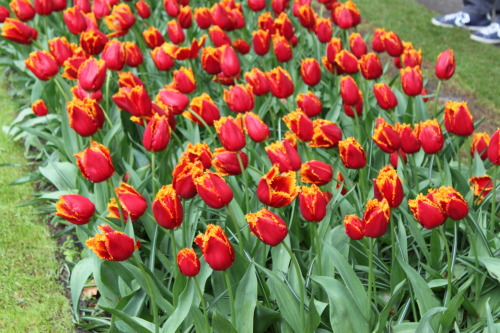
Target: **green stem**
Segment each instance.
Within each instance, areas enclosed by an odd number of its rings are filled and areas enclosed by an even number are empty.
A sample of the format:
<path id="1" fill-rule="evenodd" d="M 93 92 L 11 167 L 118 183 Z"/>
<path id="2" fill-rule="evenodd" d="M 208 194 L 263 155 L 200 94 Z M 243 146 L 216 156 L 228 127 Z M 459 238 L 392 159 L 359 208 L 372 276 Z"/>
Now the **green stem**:
<path id="1" fill-rule="evenodd" d="M 179 250 L 179 247 L 175 239 L 174 230 L 175 229 L 171 229 L 169 230 L 165 230 L 165 231 L 170 239 L 171 239 L 172 243 L 172 244 L 173 255 L 174 261 Z"/>
<path id="2" fill-rule="evenodd" d="M 441 186 L 444 186 L 445 184 L 444 180 L 444 176 L 442 167 L 441 162 L 439 156 L 435 156 L 435 160 L 436 160 L 440 176 L 441 184 Z"/>
<path id="3" fill-rule="evenodd" d="M 121 228 L 108 219 L 100 215 L 96 214 L 95 215 L 96 217 L 101 220 L 112 226 L 113 228 L 117 230 L 121 230 Z"/>
<path id="4" fill-rule="evenodd" d="M 464 223 L 466 227 L 467 230 L 467 234 L 474 253 L 475 265 L 474 278 L 475 282 L 474 302 L 476 309 L 479 301 L 480 291 L 480 273 L 478 254 L 477 250 L 476 237 L 475 237 L 471 227 L 470 227 L 468 223 Z"/>
<path id="5" fill-rule="evenodd" d="M 489 222 L 490 230 L 493 234 L 494 232 L 496 223 L 494 223 L 496 215 L 496 202 L 497 182 L 498 168 L 500 168 L 496 165 L 494 165 L 493 168 L 493 187 L 491 193 L 491 205 L 490 220 Z"/>
<path id="6" fill-rule="evenodd" d="M 159 333 L 159 319 L 157 306 L 155 292 L 151 283 L 150 277 L 146 272 L 143 266 L 135 256 L 132 256 L 137 266 L 138 266 L 142 273 L 146 282 L 148 290 L 150 295 L 154 321 L 155 329 L 155 333 Z"/>
<path id="7" fill-rule="evenodd" d="M 187 109 L 187 111 L 191 113 L 195 118 L 199 120 L 210 134 L 211 138 L 212 138 L 212 142 L 215 142 L 215 138 L 216 136 L 210 127 L 205 121 L 202 117 L 192 110 L 191 109 Z"/>
<path id="8" fill-rule="evenodd" d="M 68 94 L 67 96 L 66 92 L 62 86 L 61 82 L 59 80 L 61 79 L 58 77 L 57 76 L 54 80 L 56 85 L 63 95 L 64 99 L 67 101 L 69 101 Z"/>
<path id="9" fill-rule="evenodd" d="M 407 158 L 409 158 L 412 169 L 413 178 L 415 181 L 416 194 L 420 193 L 419 184 L 418 172 L 415 159 L 416 159 L 415 155 L 413 153 L 412 155 Z"/>
<path id="10" fill-rule="evenodd" d="M 230 216 L 234 223 L 234 227 L 235 227 L 238 240 L 238 243 L 241 255 L 244 255 L 244 249 L 243 238 L 238 221 L 234 212 L 230 205 L 227 205 L 227 209 Z"/>
<path id="11" fill-rule="evenodd" d="M 199 284 L 197 280 L 196 276 L 194 276 L 193 279 L 198 292 L 200 298 L 203 311 L 204 314 L 205 324 L 208 329 L 210 326 L 208 316 L 206 303 L 202 292 Z"/>
<path id="12" fill-rule="evenodd" d="M 111 178 L 107 181 L 109 188 L 109 189 L 115 200 L 117 205 L 120 217 L 121 222 L 122 220 L 123 226 L 126 222 L 124 216 L 123 209 L 120 203 L 118 196 L 115 191 L 112 183 Z"/>
<path id="13" fill-rule="evenodd" d="M 447 282 L 448 280 L 447 290 L 445 298 L 444 304 L 445 308 L 448 304 L 451 298 L 452 288 L 452 274 L 451 259 L 451 255 L 446 237 L 444 230 L 444 224 L 443 226 L 439 228 L 439 231 L 444 243 L 447 257 Z"/>
<path id="14" fill-rule="evenodd" d="M 319 235 L 319 230 L 318 224 L 320 223 L 316 223 L 312 222 L 312 227 L 314 232 L 315 238 L 314 242 L 316 250 L 317 261 L 318 265 L 318 275 L 322 276 L 322 272 L 321 253 L 321 245 Z"/>
<path id="15" fill-rule="evenodd" d="M 107 71 L 105 86 L 106 104 L 106 109 L 104 113 L 105 118 L 106 120 L 109 124 L 112 129 L 113 125 L 113 124 L 108 114 L 108 113 L 110 109 L 110 104 L 109 100 L 110 100 L 109 92 L 110 84 L 112 73 L 110 70 L 108 73 Z"/>
<path id="16" fill-rule="evenodd" d="M 248 183 L 247 174 L 246 174 L 242 159 L 240 155 L 240 154 L 239 150 L 236 154 L 238 162 L 240 168 L 244 183 L 245 189 L 245 207 L 246 211 L 248 211 L 250 207 L 249 203 L 248 190 Z"/>
<path id="17" fill-rule="evenodd" d="M 370 319 L 371 315 L 372 293 L 372 286 L 373 288 L 373 298 L 376 298 L 376 288 L 374 284 L 374 280 L 373 261 L 373 254 L 374 240 L 373 238 L 369 238 L 369 250 L 368 257 L 369 263 L 368 290 L 368 318 Z"/>
<path id="18" fill-rule="evenodd" d="M 227 270 L 223 271 L 222 271 L 228 292 L 230 301 L 231 315 L 231 321 L 234 327 L 235 325 L 236 327 L 236 321 L 234 299 L 232 288 Z"/>
<path id="19" fill-rule="evenodd" d="M 439 100 L 439 96 L 441 88 L 442 82 L 442 80 L 439 80 L 436 92 L 434 108 L 431 110 L 433 110 L 431 114 L 431 118 L 434 118 L 437 113 L 438 106 Z"/>
<path id="20" fill-rule="evenodd" d="M 461 155 L 460 157 L 461 149 L 460 140 L 458 136 L 456 136 L 456 147 L 457 145 L 456 154 L 456 160 L 457 158 L 459 172 L 461 173 Z"/>
<path id="21" fill-rule="evenodd" d="M 468 166 L 467 164 L 469 177 L 470 179 L 472 176 L 472 157 L 470 153 L 466 149 L 466 154 L 468 158 L 467 160 Z M 467 137 L 466 142 L 466 147 L 470 148 L 471 144 L 471 138 L 469 137 Z"/>
<path id="22" fill-rule="evenodd" d="M 290 256 L 292 260 L 297 276 L 297 278 L 300 290 L 300 296 L 299 294 L 300 302 L 300 320 L 303 321 L 304 317 L 304 286 L 302 282 L 302 275 L 299 264 L 295 255 L 285 241 L 282 241 L 281 243 Z"/>

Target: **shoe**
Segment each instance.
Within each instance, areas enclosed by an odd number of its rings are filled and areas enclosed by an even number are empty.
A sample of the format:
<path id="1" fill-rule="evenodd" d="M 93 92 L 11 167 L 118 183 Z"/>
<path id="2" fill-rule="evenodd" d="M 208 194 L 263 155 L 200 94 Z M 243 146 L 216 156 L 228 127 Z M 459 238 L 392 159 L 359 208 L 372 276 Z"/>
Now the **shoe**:
<path id="1" fill-rule="evenodd" d="M 484 28 L 480 30 L 479 30 L 471 35 L 471 39 L 482 43 L 491 44 L 496 44 L 500 43 L 500 24 L 496 22 L 495 22 Z"/>
<path id="2" fill-rule="evenodd" d="M 469 14 L 465 12 L 461 11 L 461 12 L 454 13 L 438 17 L 432 18 L 432 23 L 437 26 L 446 27 L 460 27 L 465 28 L 469 30 L 475 31 L 487 27 L 491 23 L 487 15 L 480 17 L 476 17 Z"/>

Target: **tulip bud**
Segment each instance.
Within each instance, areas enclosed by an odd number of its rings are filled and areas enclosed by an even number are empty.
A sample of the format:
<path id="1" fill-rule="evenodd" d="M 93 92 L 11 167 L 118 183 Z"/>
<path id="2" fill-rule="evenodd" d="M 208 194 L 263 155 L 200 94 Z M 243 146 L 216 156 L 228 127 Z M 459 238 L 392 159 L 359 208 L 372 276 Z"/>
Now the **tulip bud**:
<path id="1" fill-rule="evenodd" d="M 377 238 L 383 236 L 385 233 L 389 224 L 390 212 L 390 208 L 386 198 L 381 201 L 375 199 L 373 200 L 368 200 L 365 211 L 363 215 L 364 228 L 363 233 L 366 237 Z"/>
<path id="2" fill-rule="evenodd" d="M 314 117 L 320 114 L 322 110 L 322 104 L 318 97 L 313 93 L 309 91 L 305 94 L 298 94 L 297 97 L 297 102 L 298 108 L 302 110 L 306 115 L 310 117 Z"/>
<path id="3" fill-rule="evenodd" d="M 333 148 L 337 146 L 342 137 L 342 132 L 340 128 L 333 122 L 323 119 L 315 119 L 313 122 L 313 129 L 314 133 L 308 145 L 315 148 Z"/>
<path id="4" fill-rule="evenodd" d="M 456 135 L 463 136 L 470 136 L 474 130 L 474 126 L 471 114 L 466 102 L 460 102 L 448 101 L 444 109 L 444 120 L 445 126 L 447 131 Z"/>
<path id="5" fill-rule="evenodd" d="M 368 80 L 374 80 L 378 78 L 383 75 L 383 70 L 382 65 L 378 56 L 374 53 L 367 53 L 362 56 L 359 61 L 359 67 L 364 78 Z M 381 83 L 377 85 L 386 85 Z M 375 92 L 375 85 L 374 90 Z"/>
<path id="6" fill-rule="evenodd" d="M 224 207 L 230 203 L 233 198 L 233 193 L 231 189 L 227 184 L 222 177 L 215 173 L 209 171 L 205 171 L 201 176 L 194 178 L 194 183 L 196 187 L 197 192 L 204 202 L 210 207 L 217 209 Z"/>
<path id="7" fill-rule="evenodd" d="M 172 184 L 175 190 L 179 196 L 185 199 L 189 199 L 193 197 L 197 194 L 196 187 L 193 179 L 203 174 L 203 164 L 199 161 L 191 162 L 187 159 L 181 159 L 172 172 Z"/>
<path id="8" fill-rule="evenodd" d="M 6 18 L 1 28 L 2 30 L 2 36 L 7 39 L 16 43 L 26 45 L 31 45 L 33 40 L 36 40 L 38 35 L 37 31 L 33 28 L 15 19 Z"/>
<path id="9" fill-rule="evenodd" d="M 173 59 L 170 55 L 166 53 L 164 48 L 163 46 L 159 46 L 154 49 L 155 50 L 150 51 L 151 59 L 152 57 L 153 61 L 158 69 L 163 71 L 167 71 L 172 68 L 175 64 Z"/>
<path id="10" fill-rule="evenodd" d="M 132 88 L 124 87 L 119 89 L 119 91 L 114 95 L 112 97 L 113 100 L 121 110 L 125 111 L 137 117 L 148 116 L 151 114 L 152 107 L 152 103 L 151 99 L 146 90 L 144 86 L 140 85 Z"/>
<path id="11" fill-rule="evenodd" d="M 328 18 L 318 18 L 315 25 L 314 30 L 317 36 L 320 43 L 329 43 L 332 38 L 333 31 L 332 29 L 331 20 Z"/>
<path id="12" fill-rule="evenodd" d="M 142 142 L 146 150 L 153 152 L 158 152 L 164 150 L 167 146 L 169 142 L 170 138 L 170 130 L 167 118 L 166 116 L 161 116 L 155 113 L 147 125 L 144 133 Z"/>
<path id="13" fill-rule="evenodd" d="M 475 177 L 471 177 L 468 182 L 472 185 L 473 191 L 475 196 L 479 197 L 478 204 L 490 193 L 493 188 L 493 184 L 492 179 L 490 176 L 486 175 L 485 176 Z"/>
<path id="14" fill-rule="evenodd" d="M 82 64 L 78 72 L 78 84 L 85 90 L 89 92 L 94 92 L 100 90 L 105 81 L 106 75 L 106 65 L 104 60 L 96 60 L 95 58 L 91 57 Z"/>
<path id="15" fill-rule="evenodd" d="M 416 199 L 408 200 L 408 204 L 415 218 L 424 228 L 428 229 L 432 229 L 439 226 L 444 223 L 446 219 L 445 215 L 437 203 L 434 202 L 422 194 L 419 194 Z"/>
<path id="16" fill-rule="evenodd" d="M 153 26 L 152 26 L 145 30 L 141 33 L 146 44 L 150 49 L 154 49 L 162 45 L 165 41 L 164 37 L 163 36 L 158 29 Z"/>
<path id="17" fill-rule="evenodd" d="M 177 257 L 177 263 L 180 273 L 188 277 L 193 277 L 197 275 L 200 271 L 201 264 L 199 259 L 195 252 L 192 248 L 184 248 L 178 252 Z"/>
<path id="18" fill-rule="evenodd" d="M 500 127 L 497 131 L 492 134 L 488 148 L 487 154 L 488 158 L 492 163 L 496 165 L 500 165 Z"/>
<path id="19" fill-rule="evenodd" d="M 425 153 L 428 154 L 434 154 L 438 152 L 443 148 L 444 144 L 444 138 L 439 124 L 436 119 L 429 119 L 424 122 L 420 122 L 418 133 L 418 138 Z"/>
<path id="20" fill-rule="evenodd" d="M 345 233 L 349 236 L 348 237 L 354 240 L 359 240 L 363 238 L 364 236 L 364 224 L 362 220 L 356 215 L 349 215 L 344 217 L 344 221 L 343 221 L 345 229 Z"/>
<path id="21" fill-rule="evenodd" d="M 242 128 L 241 118 L 234 119 L 231 115 L 230 117 L 222 117 L 218 120 L 214 121 L 214 125 L 219 138 L 223 146 L 228 150 L 233 151 L 237 151 L 242 149 L 246 145 L 246 141 L 244 132 Z"/>
<path id="22" fill-rule="evenodd" d="M 143 196 L 138 192 L 130 185 L 126 183 L 121 182 L 119 187 L 115 188 L 115 192 L 118 198 L 122 211 L 125 222 L 130 218 L 133 223 L 140 218 L 145 212 L 148 206 L 147 202 Z M 120 213 L 115 199 L 113 197 L 108 205 L 109 215 L 107 216 L 119 219 L 120 217 Z"/>
<path id="23" fill-rule="evenodd" d="M 376 121 L 376 125 L 374 131 L 372 139 L 379 147 L 383 151 L 387 153 L 392 153 L 396 151 L 400 148 L 401 144 L 401 140 L 398 134 L 393 127 L 393 126 L 386 122 L 382 117 L 378 117 Z"/>
<path id="24" fill-rule="evenodd" d="M 248 84 L 252 87 L 253 94 L 259 96 L 267 94 L 269 91 L 269 81 L 265 73 L 255 66 L 252 70 L 244 74 L 245 79 Z"/>
<path id="25" fill-rule="evenodd" d="M 305 113 L 300 110 L 296 110 L 298 111 L 294 111 L 283 117 L 283 120 L 291 131 L 302 141 L 310 141 L 314 133 L 313 128 L 313 123 Z"/>
<path id="26" fill-rule="evenodd" d="M 385 29 L 381 28 L 377 28 L 374 33 L 372 43 L 372 48 L 374 52 L 380 53 L 385 51 L 385 48 L 383 36 L 384 36 L 386 32 Z"/>
<path id="27" fill-rule="evenodd" d="M 98 233 L 93 237 L 89 239 L 84 243 L 100 258 L 110 261 L 122 261 L 126 260 L 132 256 L 134 251 L 140 247 L 140 242 L 136 241 L 134 244 L 134 239 L 121 232 L 113 230 L 109 225 L 99 225 L 98 227 L 102 233 Z"/>
<path id="28" fill-rule="evenodd" d="M 43 100 L 40 99 L 36 101 L 31 105 L 31 108 L 33 112 L 36 116 L 44 116 L 48 114 L 48 110 L 47 106 Z"/>
<path id="29" fill-rule="evenodd" d="M 190 68 L 181 67 L 180 69 L 173 72 L 173 76 L 175 88 L 182 93 L 187 94 L 192 93 L 196 88 L 196 81 L 192 69 Z"/>
<path id="30" fill-rule="evenodd" d="M 100 106 L 95 100 L 88 98 L 84 98 L 83 100 L 75 99 L 66 103 L 70 127 L 83 137 L 87 137 L 94 134 L 103 127 L 105 120 L 104 112 Z"/>
<path id="31" fill-rule="evenodd" d="M 90 141 L 91 145 L 83 151 L 73 155 L 77 158 L 76 162 L 83 176 L 90 181 L 96 183 L 104 181 L 111 177 L 114 172 L 114 168 L 109 150 L 104 146 L 94 141 Z"/>
<path id="32" fill-rule="evenodd" d="M 174 229 L 178 228 L 181 224 L 183 219 L 184 214 L 182 205 L 178 195 L 172 185 L 168 185 L 161 188 L 156 195 L 152 204 L 152 208 L 155 219 L 159 225 L 166 229 Z"/>
<path id="33" fill-rule="evenodd" d="M 310 86 L 314 86 L 321 81 L 321 71 L 320 66 L 317 60 L 313 58 L 306 58 L 301 61 L 300 71 L 302 79 L 306 84 Z"/>
<path id="34" fill-rule="evenodd" d="M 423 81 L 422 74 L 419 66 L 415 67 L 407 67 L 400 70 L 401 81 L 404 92 L 409 96 L 416 96 L 422 94 L 423 85 Z"/>
<path id="35" fill-rule="evenodd" d="M 331 13 L 332 17 L 332 21 L 342 29 L 348 29 L 356 26 L 361 22 L 360 16 L 360 12 L 357 8 L 354 2 L 349 0 L 343 4 L 339 4 L 333 8 Z"/>
<path id="36" fill-rule="evenodd" d="M 447 49 L 447 50 L 439 54 L 437 58 L 437 62 L 435 68 L 435 74 L 438 79 L 442 80 L 446 80 L 450 79 L 453 75 L 456 67 L 454 53 L 451 49 Z"/>
<path id="37" fill-rule="evenodd" d="M 258 115 L 252 112 L 247 112 L 244 116 L 245 131 L 252 140 L 256 142 L 261 142 L 265 140 L 270 136 L 270 132 L 269 128 L 261 119 Z"/>
<path id="38" fill-rule="evenodd" d="M 264 243 L 271 246 L 275 246 L 281 243 L 287 235 L 288 231 L 288 228 L 285 222 L 276 214 L 263 207 L 261 210 L 255 213 L 248 213 L 245 217 L 252 232 L 254 234 Z"/>
<path id="39" fill-rule="evenodd" d="M 238 57 L 236 53 L 232 47 L 227 45 L 223 45 L 223 46 L 219 48 L 219 55 L 221 70 L 224 75 L 229 76 L 235 76 L 239 74 L 241 70 L 240 63 Z"/>
<path id="40" fill-rule="evenodd" d="M 404 153 L 408 154 L 412 154 L 417 152 L 421 149 L 421 144 L 418 137 L 419 128 L 418 124 L 414 127 L 416 128 L 412 130 L 411 126 L 407 124 L 396 123 L 396 127 L 395 128 L 399 135 L 401 139 L 401 149 Z"/>
<path id="41" fill-rule="evenodd" d="M 174 114 L 181 114 L 186 108 L 189 104 L 189 98 L 176 89 L 166 86 L 161 89 L 156 97 L 157 102 L 162 106 L 169 109 L 173 111 Z"/>
<path id="42" fill-rule="evenodd" d="M 137 11 L 139 15 L 142 19 L 146 19 L 150 17 L 151 16 L 151 12 L 150 7 L 147 2 L 143 0 L 139 0 L 139 1 L 135 3 L 135 6 Z"/>
<path id="43" fill-rule="evenodd" d="M 234 262 L 235 256 L 233 247 L 229 241 L 223 230 L 220 226 L 216 226 L 212 224 L 208 224 L 205 234 L 201 234 L 196 237 L 194 241 L 201 249 L 205 260 L 213 270 L 218 270 L 220 271 L 225 270 L 232 266 Z"/>
<path id="44" fill-rule="evenodd" d="M 402 41 L 396 33 L 392 31 L 388 31 L 390 32 L 386 32 L 382 37 L 382 40 L 384 44 L 385 49 L 390 56 L 394 57 L 398 57 L 402 54 L 404 49 Z"/>
<path id="45" fill-rule="evenodd" d="M 366 154 L 361 145 L 357 142 L 355 138 L 351 137 L 346 139 L 338 142 L 339 148 L 339 152 L 342 162 L 346 168 L 353 169 L 359 169 L 363 168 L 366 164 Z"/>
<path id="46" fill-rule="evenodd" d="M 489 145 L 490 141 L 490 137 L 486 132 L 483 132 L 479 133 L 474 133 L 471 145 L 470 150 L 471 157 L 474 157 L 474 153 L 477 152 L 482 160 L 485 160 L 487 157 L 487 149 Z"/>
<path id="47" fill-rule="evenodd" d="M 267 78 L 268 76 L 270 86 L 270 90 L 273 95 L 278 98 L 286 98 L 292 95 L 294 91 L 294 85 L 289 73 L 280 66 L 278 66 L 267 73 Z"/>
<path id="48" fill-rule="evenodd" d="M 74 224 L 78 225 L 82 225 L 86 224 L 90 222 L 95 212 L 95 205 L 88 199 L 80 195 L 74 194 L 65 195 L 59 196 L 59 200 L 56 204 L 56 211 L 55 215 L 59 216 L 68 221 Z"/>
<path id="49" fill-rule="evenodd" d="M 358 59 L 354 54 L 347 50 L 341 50 L 336 54 L 335 59 L 335 64 L 338 66 L 342 73 L 353 74 L 357 73 L 359 70 L 359 63 Z"/>
<path id="50" fill-rule="evenodd" d="M 127 41 L 125 42 L 124 43 L 124 47 L 126 64 L 131 67 L 136 67 L 140 66 L 143 62 L 143 55 L 141 50 L 138 45 L 133 42 L 129 42 Z"/>
<path id="51" fill-rule="evenodd" d="M 274 165 L 269 172 L 260 179 L 256 192 L 259 200 L 266 205 L 277 208 L 283 207 L 290 204 L 298 195 L 299 189 L 296 185 L 296 176 L 295 172 L 291 171 L 279 174 L 278 165 Z"/>
<path id="52" fill-rule="evenodd" d="M 192 112 L 185 111 L 181 114 L 200 126 L 204 125 L 201 119 L 209 126 L 213 126 L 215 121 L 220 120 L 220 113 L 218 108 L 209 95 L 204 93 L 200 96 L 194 97 L 191 102 L 189 107 Z M 196 116 L 192 114 L 195 112 Z"/>
<path id="53" fill-rule="evenodd" d="M 322 186 L 328 184 L 332 180 L 333 172 L 333 168 L 329 164 L 315 160 L 311 160 L 313 161 L 308 161 L 302 164 L 300 171 L 301 181 L 305 183 L 314 184 L 318 186 Z"/>
<path id="54" fill-rule="evenodd" d="M 343 102 L 349 105 L 356 105 L 363 97 L 361 92 L 353 78 L 350 76 L 345 76 L 340 79 L 340 92 Z"/>
<path id="55" fill-rule="evenodd" d="M 373 91 L 378 104 L 381 108 L 385 110 L 389 110 L 393 109 L 398 105 L 398 101 L 394 93 L 390 87 L 384 83 L 376 83 L 373 87 Z"/>
<path id="56" fill-rule="evenodd" d="M 239 113 L 244 113 L 253 109 L 254 105 L 254 96 L 252 86 L 239 84 L 230 87 L 229 90 L 224 90 L 223 98 L 226 103 L 231 111 Z"/>
<path id="57" fill-rule="evenodd" d="M 212 23 L 212 19 L 211 14 L 209 9 L 205 7 L 199 7 L 194 9 L 194 12 L 195 20 L 200 28 L 201 29 L 205 29 L 209 28 Z"/>
<path id="58" fill-rule="evenodd" d="M 304 219 L 310 222 L 320 222 L 326 215 L 326 208 L 329 200 L 321 191 L 317 185 L 313 184 L 310 187 L 302 186 L 299 195 L 299 205 L 301 213 Z"/>
<path id="59" fill-rule="evenodd" d="M 287 39 L 280 35 L 276 34 L 272 36 L 273 48 L 276 59 L 280 62 L 287 62 L 292 59 L 293 53 L 290 44 Z"/>
<path id="60" fill-rule="evenodd" d="M 248 157 L 245 153 L 241 151 L 236 152 L 225 150 L 227 149 L 220 147 L 222 148 L 217 148 L 213 155 L 213 159 L 212 164 L 216 169 L 219 174 L 223 176 L 234 175 L 238 175 L 242 173 L 242 170 L 238 159 L 237 154 L 240 156 L 242 167 L 243 165 L 243 170 L 247 168 L 248 164 Z"/>
<path id="61" fill-rule="evenodd" d="M 374 194 L 375 198 L 379 200 L 386 199 L 390 207 L 390 208 L 394 209 L 400 205 L 404 197 L 403 187 L 400 179 L 397 174 L 396 170 L 387 165 L 380 170 L 378 175 L 376 179 L 374 179 Z"/>
<path id="62" fill-rule="evenodd" d="M 289 171 L 296 171 L 300 169 L 302 162 L 297 150 L 287 139 L 282 141 L 277 141 L 268 145 L 265 149 L 270 160 L 273 165 L 277 165 L 281 173 Z"/>
<path id="63" fill-rule="evenodd" d="M 53 56 L 48 52 L 44 50 L 42 51 L 37 50 L 31 53 L 30 53 L 29 57 L 24 60 L 26 67 L 30 69 L 35 76 L 41 80 L 46 81 L 53 77 L 59 72 L 59 68 L 57 63 Z"/>

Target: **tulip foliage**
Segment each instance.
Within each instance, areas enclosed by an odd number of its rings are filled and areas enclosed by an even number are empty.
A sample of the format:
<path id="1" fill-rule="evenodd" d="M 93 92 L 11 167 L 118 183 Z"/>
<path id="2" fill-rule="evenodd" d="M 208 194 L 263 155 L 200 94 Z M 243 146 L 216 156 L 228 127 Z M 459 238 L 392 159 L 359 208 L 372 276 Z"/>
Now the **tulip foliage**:
<path id="1" fill-rule="evenodd" d="M 78 0 L 12 0 L 8 7 L 0 7 L 3 55 L 27 93 L 31 107 L 20 112 L 10 131 L 25 144 L 27 155 L 40 161 L 40 167 L 25 179 L 44 179 L 55 191 L 38 193 L 33 203 L 53 216 L 53 224 L 62 225 L 82 249 L 80 261 L 68 263 L 72 273 L 69 283 L 75 321 L 82 329 L 121 332 L 295 332 L 471 331 L 492 330 L 500 312 L 498 241 L 498 171 L 500 163 L 500 132 L 477 132 L 479 122 L 464 101 L 450 101 L 441 107 L 437 102 L 441 85 L 455 74 L 454 52 L 446 49 L 436 60 L 437 91 L 426 91 L 422 71 L 422 52 L 393 32 L 381 28 L 364 35 L 357 32 L 361 14 L 353 1 L 320 0 L 235 0 L 209 1 L 169 0 L 158 1 Z M 95 302 L 82 302 L 82 289 L 92 280 L 98 290 Z"/>

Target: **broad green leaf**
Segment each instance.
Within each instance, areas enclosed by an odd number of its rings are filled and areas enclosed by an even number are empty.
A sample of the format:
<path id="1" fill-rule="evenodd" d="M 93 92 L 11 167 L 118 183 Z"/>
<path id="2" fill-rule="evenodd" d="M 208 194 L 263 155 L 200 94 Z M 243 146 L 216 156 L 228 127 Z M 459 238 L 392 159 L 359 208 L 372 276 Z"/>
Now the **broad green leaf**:
<path id="1" fill-rule="evenodd" d="M 142 324 L 134 318 L 121 311 L 111 307 L 100 306 L 102 309 L 118 317 L 129 326 L 138 333 L 149 333 L 153 332 L 153 331 L 143 325 L 143 323 L 148 323 L 141 319 Z"/>
<path id="2" fill-rule="evenodd" d="M 402 291 L 403 291 L 403 287 L 406 281 L 401 281 L 394 289 L 394 290 L 389 300 L 382 311 L 380 312 L 376 330 L 380 332 L 384 331 L 389 315 L 393 309 L 393 307 L 396 302 L 399 298 Z"/>
<path id="3" fill-rule="evenodd" d="M 424 316 L 421 319 L 416 329 L 416 332 L 423 333 L 433 333 L 436 331 L 432 328 L 431 321 L 432 317 L 439 313 L 446 311 L 447 307 L 436 307 L 426 312 Z"/>
<path id="4" fill-rule="evenodd" d="M 212 317 L 212 326 L 214 333 L 238 333 L 238 331 L 237 331 L 229 320 L 223 316 L 217 311 L 215 311 L 213 316 Z"/>
<path id="5" fill-rule="evenodd" d="M 189 313 L 191 319 L 192 317 L 195 328 L 195 332 L 203 333 L 207 333 L 211 332 L 211 327 L 206 325 L 205 321 L 204 316 L 198 307 L 193 304 Z"/>
<path id="6" fill-rule="evenodd" d="M 479 260 L 486 268 L 491 276 L 496 279 L 500 282 L 500 259 L 487 257 L 480 257 Z"/>
<path id="7" fill-rule="evenodd" d="M 254 322 L 254 332 L 258 333 L 262 333 L 267 332 L 269 327 L 274 323 L 280 319 L 281 317 L 280 313 L 272 310 L 257 303 L 257 306 L 255 311 Z"/>
<path id="8" fill-rule="evenodd" d="M 238 332 L 243 333 L 247 332 L 252 333 L 253 331 L 253 321 L 255 308 L 257 301 L 257 279 L 254 265 L 250 264 L 245 275 L 241 280 L 236 291 L 235 303 L 236 319 L 236 328 Z"/>
<path id="9" fill-rule="evenodd" d="M 317 276 L 312 276 L 311 279 L 321 285 L 321 286 L 327 294 L 329 299 L 330 313 L 330 323 L 331 327 L 334 332 L 366 332 L 370 329 L 367 320 L 359 316 L 361 310 L 357 306 L 355 301 L 348 290 L 343 284 L 331 277 Z"/>
<path id="10" fill-rule="evenodd" d="M 185 289 L 181 294 L 174 312 L 170 316 L 160 331 L 164 333 L 176 332 L 179 327 L 183 322 L 188 314 L 190 309 L 193 302 L 194 288 L 194 281 L 190 280 Z"/>
<path id="11" fill-rule="evenodd" d="M 440 321 L 441 329 L 446 332 L 449 331 L 454 320 L 456 320 L 457 314 L 460 307 L 464 300 L 463 296 L 462 296 L 466 288 L 463 288 L 460 292 L 455 295 L 450 301 L 445 312 L 443 314 Z M 471 278 L 469 285 L 471 284 L 472 280 Z"/>
<path id="12" fill-rule="evenodd" d="M 78 322 L 79 314 L 79 310 L 80 296 L 82 292 L 83 288 L 93 271 L 93 262 L 91 258 L 85 258 L 76 264 L 71 273 L 70 283 L 71 297 L 73 306 L 73 310 L 74 314 Z"/>
<path id="13" fill-rule="evenodd" d="M 46 166 L 38 168 L 43 176 L 49 180 L 54 186 L 60 190 L 64 190 L 69 191 L 75 188 L 76 179 L 78 171 L 77 167 L 73 164 L 68 162 L 49 162 Z"/>
<path id="14" fill-rule="evenodd" d="M 403 323 L 393 327 L 393 332 L 396 333 L 415 333 L 417 332 L 416 329 L 418 327 L 418 323 Z"/>

